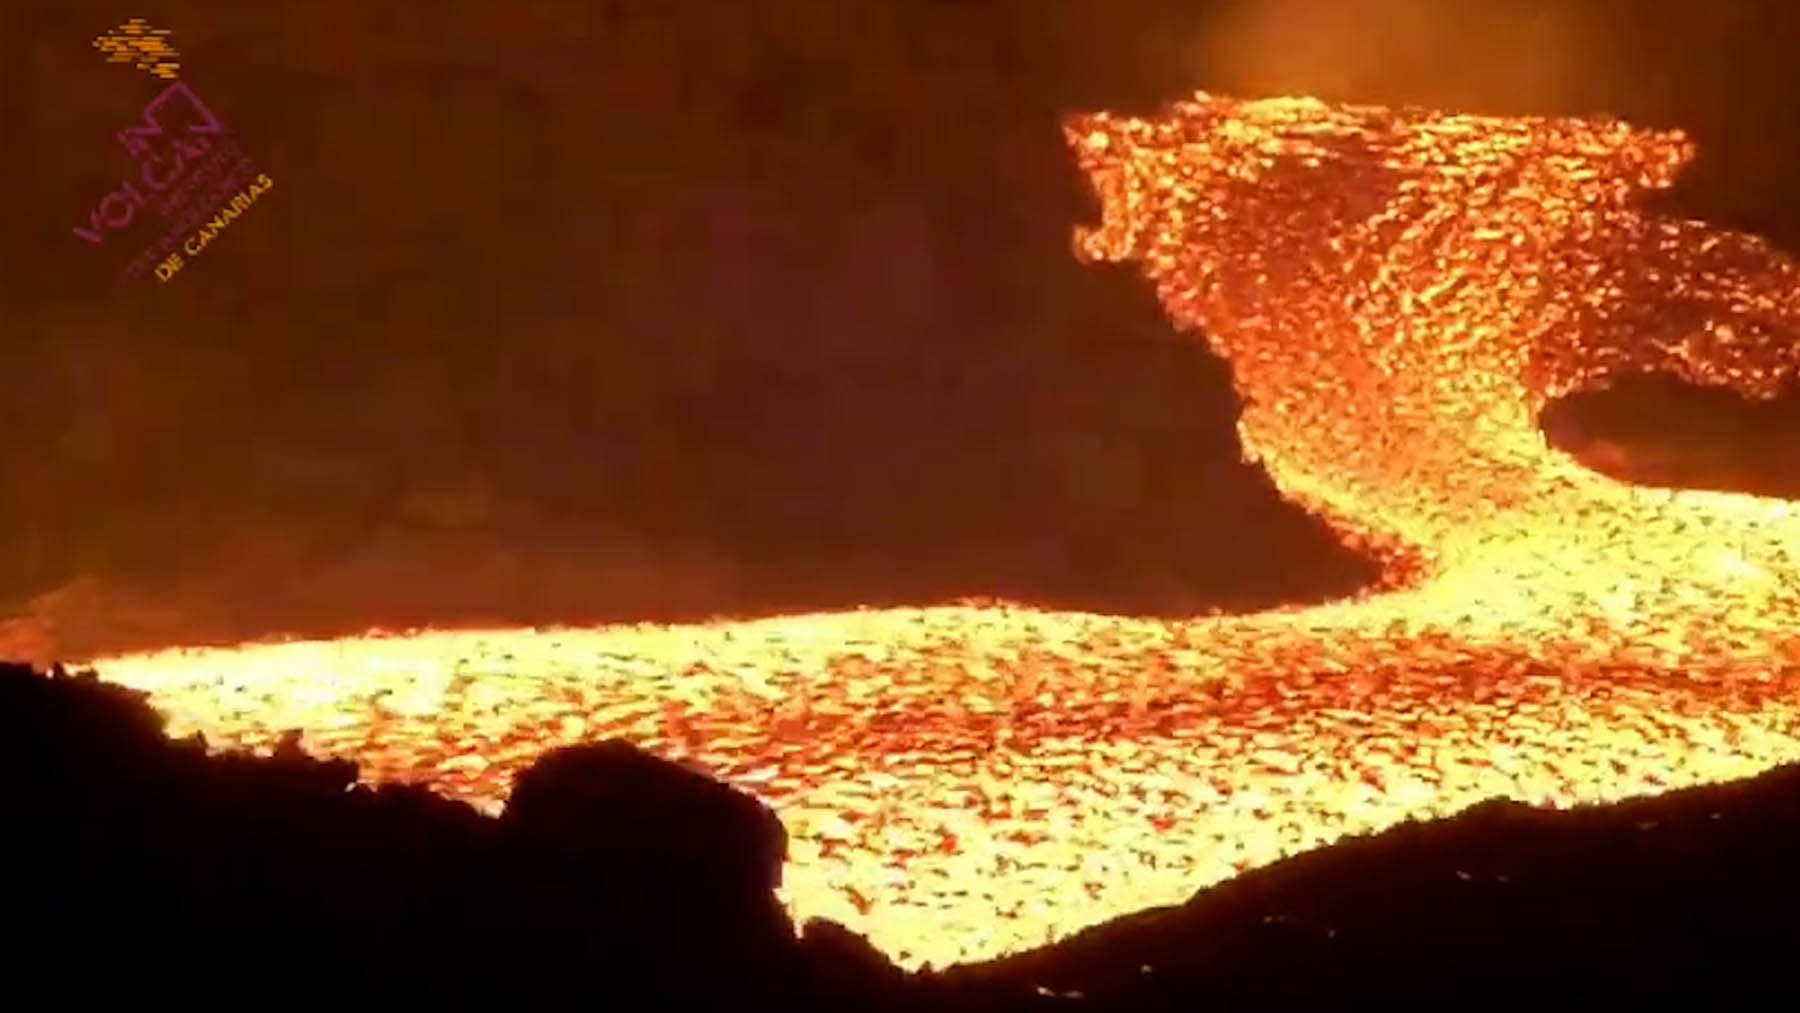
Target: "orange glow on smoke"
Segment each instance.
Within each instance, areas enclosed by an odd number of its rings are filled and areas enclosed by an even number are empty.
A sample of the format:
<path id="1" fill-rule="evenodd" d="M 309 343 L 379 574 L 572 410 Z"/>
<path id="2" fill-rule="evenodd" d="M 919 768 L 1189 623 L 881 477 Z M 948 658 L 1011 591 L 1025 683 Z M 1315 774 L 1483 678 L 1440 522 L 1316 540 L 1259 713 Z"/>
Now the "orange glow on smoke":
<path id="1" fill-rule="evenodd" d="M 97 661 L 102 676 L 150 691 L 179 734 L 197 728 L 219 743 L 267 747 L 282 728 L 304 728 L 310 749 L 356 759 L 371 779 L 423 779 L 453 796 L 497 807 L 513 775 L 550 747 L 613 735 L 698 763 L 769 801 L 793 835 L 785 893 L 798 915 L 837 918 L 910 967 L 988 958 L 1034 946 L 1128 911 L 1176 902 L 1245 868 L 1411 818 L 1448 814 L 1495 795 L 1566 806 L 1745 776 L 1800 757 L 1800 504 L 1727 493 L 1638 489 L 1589 472 L 1547 446 L 1533 420 L 1548 399 L 1624 370 L 1661 370 L 1762 395 L 1795 375 L 1800 341 L 1800 271 L 1755 239 L 1639 211 L 1639 192 L 1667 186 L 1690 153 L 1683 137 L 1606 122 L 1484 118 L 1283 100 L 1240 102 L 1202 95 L 1155 120 L 1083 115 L 1068 123 L 1069 140 L 1104 203 L 1101 224 L 1077 236 L 1083 257 L 1141 261 L 1171 314 L 1230 361 L 1243 402 L 1241 441 L 1285 492 L 1388 565 L 1385 585 L 1353 599 L 1251 615 L 1163 621 L 982 606 L 882 610 L 672 627 L 448 632 L 133 655 Z"/>

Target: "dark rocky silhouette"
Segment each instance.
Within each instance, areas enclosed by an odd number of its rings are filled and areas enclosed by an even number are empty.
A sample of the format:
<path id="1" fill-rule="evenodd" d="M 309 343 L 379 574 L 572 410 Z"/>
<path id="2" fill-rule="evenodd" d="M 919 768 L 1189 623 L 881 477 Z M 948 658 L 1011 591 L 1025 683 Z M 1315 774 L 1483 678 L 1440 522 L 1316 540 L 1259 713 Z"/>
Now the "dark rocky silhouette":
<path id="1" fill-rule="evenodd" d="M 1410 825 L 1306 854 L 1202 892 L 1186 905 L 1128 916 L 1044 949 L 981 965 L 906 974 L 847 928 L 815 920 L 799 936 L 775 899 L 786 835 L 769 809 L 710 778 L 613 741 L 555 751 L 521 776 L 511 808 L 494 819 L 415 787 L 357 787 L 353 765 L 308 758 L 290 737 L 268 757 L 209 755 L 200 740 L 171 741 L 141 695 L 86 676 L 0 665 L 0 759 L 9 773 L 7 917 L 15 986 L 40 978 L 70 995 L 93 986 L 266 994 L 291 982 L 318 996 L 414 1001 L 583 997 L 628 1008 L 884 1010 L 1153 1010 L 1301 1004 L 1524 999 L 1590 994 L 1614 1003 L 1688 986 L 1717 995 L 1782 988 L 1800 895 L 1800 766 L 1753 779 L 1565 813 L 1494 801 L 1446 821 Z"/>
<path id="2" fill-rule="evenodd" d="M 754 992 L 758 980 L 781 980 L 779 968 L 793 961 L 794 927 L 776 897 L 786 850 L 786 833 L 776 816 L 757 801 L 707 776 L 644 754 L 625 742 L 612 741 L 551 752 L 521 776 L 499 824 L 505 846 L 502 879 L 515 892 L 506 902 L 519 905 L 522 919 L 541 907 L 582 911 L 580 931 L 558 935 L 550 945 L 573 960 L 599 952 L 614 960 L 627 954 L 639 969 L 662 966 L 672 980 L 697 963 L 711 968 L 711 983 Z M 617 938 L 623 928 L 630 945 L 621 947 Z"/>
<path id="3" fill-rule="evenodd" d="M 529 990 L 645 991 L 671 1002 L 758 998 L 803 1001 L 808 984 L 796 935 L 776 897 L 786 835 L 771 811 L 717 782 L 614 741 L 559 750 L 522 775 L 514 805 L 498 820 L 415 787 L 358 787 L 354 764 L 313 760 L 288 737 L 268 759 L 239 754 L 209 756 L 201 740 L 170 741 L 139 695 L 93 678 L 0 668 L 1 755 L 13 778 L 14 867 L 7 916 L 44 959 L 78 939 L 88 959 L 157 973 L 274 981 L 295 974 L 386 991 L 436 993 L 483 985 Z"/>

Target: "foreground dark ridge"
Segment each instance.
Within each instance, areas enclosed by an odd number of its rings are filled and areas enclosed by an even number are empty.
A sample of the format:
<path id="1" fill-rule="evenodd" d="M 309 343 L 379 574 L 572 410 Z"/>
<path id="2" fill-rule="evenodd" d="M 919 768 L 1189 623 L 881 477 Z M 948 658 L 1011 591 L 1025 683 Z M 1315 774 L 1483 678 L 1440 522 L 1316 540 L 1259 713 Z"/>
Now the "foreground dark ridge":
<path id="1" fill-rule="evenodd" d="M 0 741 L 16 785 L 9 823 L 18 843 L 8 905 L 19 977 L 64 968 L 74 952 L 93 977 L 62 986 L 257 988 L 299 980 L 321 995 L 467 996 L 473 990 L 644 998 L 623 1009 L 689 1002 L 716 1009 L 769 1001 L 790 1009 L 1228 1008 L 1244 1003 L 1481 997 L 1580 983 L 1619 995 L 1683 985 L 1722 989 L 1783 985 L 1800 893 L 1800 769 L 1613 806 L 1553 813 L 1504 802 L 1313 852 L 1206 890 L 1185 906 L 1131 916 L 1034 953 L 937 974 L 902 975 L 847 930 L 815 921 L 798 935 L 775 899 L 786 835 L 768 809 L 727 787 L 614 742 L 556 751 L 522 775 L 506 813 L 494 820 L 418 788 L 356 786 L 354 766 L 284 750 L 272 758 L 207 754 L 199 741 L 172 742 L 139 694 L 91 678 L 0 665 Z"/>

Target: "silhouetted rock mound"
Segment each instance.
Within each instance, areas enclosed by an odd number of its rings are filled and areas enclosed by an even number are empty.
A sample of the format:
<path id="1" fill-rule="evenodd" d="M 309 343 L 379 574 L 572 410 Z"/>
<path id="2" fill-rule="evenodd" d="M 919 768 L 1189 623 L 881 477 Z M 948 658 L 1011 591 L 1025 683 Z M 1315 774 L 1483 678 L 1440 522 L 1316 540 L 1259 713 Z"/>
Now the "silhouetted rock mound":
<path id="1" fill-rule="evenodd" d="M 1301 855 L 1202 892 L 1186 905 L 1126 917 L 1037 952 L 945 974 L 948 982 L 1016 995 L 1030 989 L 1083 995 L 1094 1009 L 1171 1009 L 1196 996 L 1221 1002 L 1420 1001 L 1473 997 L 1520 1000 L 1561 995 L 1563 987 L 1604 987 L 1612 998 L 1700 985 L 1712 992 L 1779 985 L 1786 960 L 1777 955 L 1800 941 L 1800 769 L 1790 766 L 1751 780 L 1607 806 L 1556 812 L 1503 801 L 1484 803 L 1448 820 L 1410 824 Z"/>
<path id="2" fill-rule="evenodd" d="M 531 909 L 569 910 L 580 915 L 555 945 L 561 948 L 606 945 L 603 959 L 639 972 L 673 961 L 684 967 L 709 966 L 720 981 L 735 974 L 744 986 L 793 957 L 796 940 L 793 926 L 776 896 L 786 852 L 786 831 L 774 813 L 754 799 L 707 776 L 644 753 L 620 740 L 555 750 L 520 776 L 500 822 L 509 851 L 507 881 Z"/>
<path id="3" fill-rule="evenodd" d="M 874 1010 L 908 1008 L 917 998 L 909 987 L 909 976 L 871 943 L 838 923 L 822 919 L 811 919 L 804 924 L 801 941 L 803 958 L 812 975 L 811 999 L 822 1008 Z"/>
<path id="4" fill-rule="evenodd" d="M 6 913 L 29 933 L 24 952 L 59 953 L 73 944 L 110 962 L 160 969 L 204 955 L 212 976 L 291 972 L 294 957 L 375 929 L 392 940 L 441 939 L 455 928 L 443 918 L 455 895 L 447 889 L 481 851 L 492 830 L 477 812 L 414 787 L 357 788 L 354 764 L 313 760 L 287 741 L 269 759 L 245 755 L 209 756 L 202 740 L 170 741 L 141 694 L 100 682 L 91 675 L 42 677 L 28 668 L 0 665 L 0 762 L 8 772 L 11 859 L 15 863 Z"/>
<path id="5" fill-rule="evenodd" d="M 663 862 L 693 873 L 736 883 L 748 892 L 762 896 L 780 887 L 787 842 L 785 827 L 768 807 L 702 773 L 651 756 L 619 739 L 560 749 L 548 753 L 517 779 L 501 821 L 508 831 L 538 847 L 572 849 L 581 854 Z"/>

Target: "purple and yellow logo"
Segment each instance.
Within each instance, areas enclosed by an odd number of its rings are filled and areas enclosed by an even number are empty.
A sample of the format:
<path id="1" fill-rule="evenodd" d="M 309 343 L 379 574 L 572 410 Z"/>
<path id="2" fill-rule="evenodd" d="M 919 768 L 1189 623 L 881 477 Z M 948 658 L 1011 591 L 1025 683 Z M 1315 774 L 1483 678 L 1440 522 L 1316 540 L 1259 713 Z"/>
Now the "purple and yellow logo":
<path id="1" fill-rule="evenodd" d="M 130 62 L 156 76 L 171 82 L 145 104 L 139 123 L 126 126 L 114 135 L 132 161 L 119 185 L 100 199 L 88 213 L 86 224 L 71 231 L 78 239 L 102 248 L 119 241 L 135 242 L 144 221 L 155 221 L 159 235 L 128 262 L 120 281 L 132 280 L 153 269 L 159 282 L 168 282 L 190 259 L 203 253 L 218 236 L 274 185 L 268 174 L 259 172 L 217 114 L 179 76 L 178 54 L 167 40 L 168 30 L 153 29 L 139 18 L 95 39 L 95 46 L 108 54 L 109 62 Z"/>

